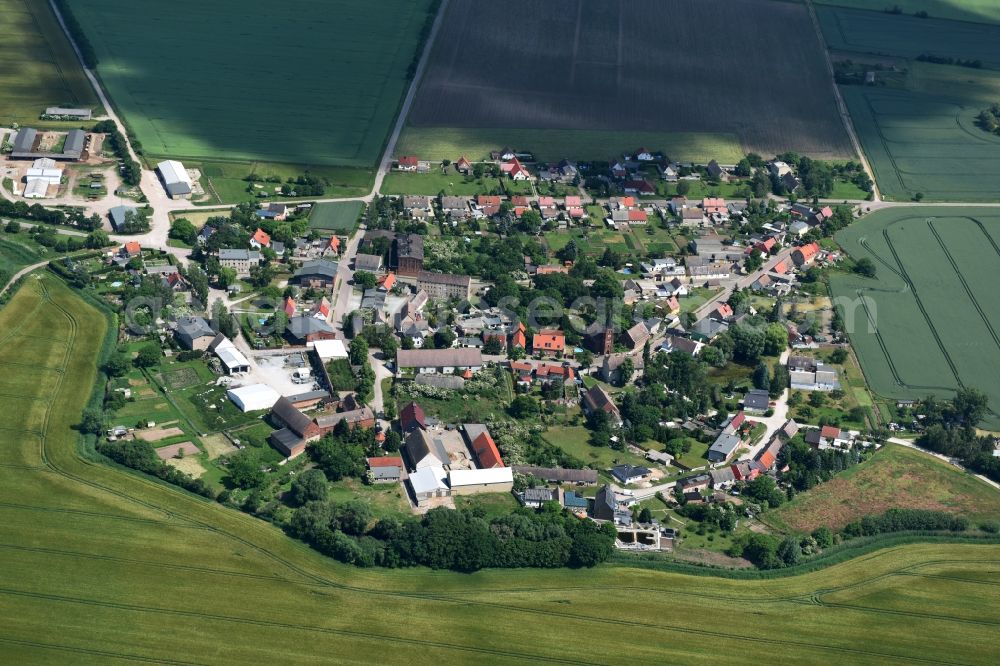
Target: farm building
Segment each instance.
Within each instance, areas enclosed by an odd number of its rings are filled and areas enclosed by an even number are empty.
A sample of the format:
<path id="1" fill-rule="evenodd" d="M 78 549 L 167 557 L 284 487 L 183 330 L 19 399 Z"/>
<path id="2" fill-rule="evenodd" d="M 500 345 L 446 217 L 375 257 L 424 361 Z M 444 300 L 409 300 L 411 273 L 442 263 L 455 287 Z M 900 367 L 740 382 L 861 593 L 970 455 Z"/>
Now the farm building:
<path id="1" fill-rule="evenodd" d="M 332 288 L 336 279 L 339 266 L 337 262 L 320 259 L 304 263 L 294 274 L 291 281 L 304 288 L 325 289 Z"/>
<path id="2" fill-rule="evenodd" d="M 452 495 L 464 495 L 482 493 L 511 492 L 513 484 L 513 472 L 511 468 L 499 467 L 500 468 L 465 470 L 450 470 L 449 475 L 449 484 Z"/>
<path id="3" fill-rule="evenodd" d="M 342 340 L 333 339 L 331 340 L 316 340 L 307 344 L 313 348 L 317 355 L 321 360 L 326 361 L 333 359 L 343 359 L 348 358 L 348 352 Z"/>
<path id="4" fill-rule="evenodd" d="M 336 338 L 336 332 L 330 324 L 323 320 L 309 316 L 298 316 L 290 319 L 286 329 L 287 336 L 293 343 L 302 344 L 325 340 L 332 340 Z"/>
<path id="5" fill-rule="evenodd" d="M 250 362 L 236 347 L 229 339 L 221 334 L 218 334 L 208 346 L 208 350 L 214 353 L 219 359 L 227 373 L 230 374 L 249 372 L 250 366 Z"/>
<path id="6" fill-rule="evenodd" d="M 172 199 L 185 198 L 190 196 L 193 186 L 190 177 L 181 162 L 174 160 L 168 160 L 158 163 L 157 168 L 167 193 Z"/>
<path id="7" fill-rule="evenodd" d="M 598 471 L 589 469 L 549 468 L 533 466 L 516 466 L 511 467 L 515 473 L 530 475 L 542 481 L 557 483 L 574 483 L 580 485 L 591 485 L 596 483 L 598 479 Z"/>
<path id="8" fill-rule="evenodd" d="M 33 159 L 45 158 L 53 160 L 78 160 L 82 157 L 86 142 L 86 133 L 79 129 L 74 129 L 67 132 L 60 152 L 52 152 L 35 148 L 39 143 L 38 131 L 33 128 L 21 128 L 14 137 L 13 148 L 9 156 L 13 159 Z"/>
<path id="9" fill-rule="evenodd" d="M 70 108 L 69 107 L 47 107 L 44 113 L 45 116 L 52 116 L 69 117 L 80 120 L 90 120 L 92 117 L 92 110 L 85 108 Z"/>
<path id="10" fill-rule="evenodd" d="M 259 411 L 272 408 L 281 396 L 272 388 L 264 384 L 255 384 L 227 390 L 227 396 L 243 412 Z"/>
<path id="11" fill-rule="evenodd" d="M 435 466 L 443 467 L 450 464 L 450 459 L 444 446 L 440 439 L 433 438 L 423 428 L 417 428 L 405 437 L 403 450 L 409 462 L 411 469 L 415 470 Z"/>
<path id="12" fill-rule="evenodd" d="M 408 475 L 408 481 L 418 507 L 426 504 L 430 499 L 440 497 L 447 497 L 451 495 L 451 491 L 447 483 L 447 474 L 441 466 L 428 466 Z"/>
<path id="13" fill-rule="evenodd" d="M 45 180 L 39 179 L 35 179 L 27 182 L 22 194 L 24 198 L 45 198 L 47 195 L 49 185 Z"/>
<path id="14" fill-rule="evenodd" d="M 423 373 L 451 373 L 457 370 L 467 370 L 478 371 L 483 365 L 481 350 L 472 348 L 429 350 L 418 349 L 397 351 L 397 374 L 401 375 L 405 371 L 410 371 L 416 374 Z"/>
<path id="15" fill-rule="evenodd" d="M 130 213 L 135 213 L 137 209 L 134 207 L 120 205 L 112 207 L 108 212 L 110 221 L 113 229 L 117 232 L 121 232 L 125 225 L 127 216 Z"/>
<path id="16" fill-rule="evenodd" d="M 315 421 L 324 433 L 330 432 L 342 421 L 346 423 L 349 429 L 360 428 L 370 428 L 374 426 L 375 422 L 374 414 L 370 408 L 366 406 L 359 408 L 315 417 Z"/>

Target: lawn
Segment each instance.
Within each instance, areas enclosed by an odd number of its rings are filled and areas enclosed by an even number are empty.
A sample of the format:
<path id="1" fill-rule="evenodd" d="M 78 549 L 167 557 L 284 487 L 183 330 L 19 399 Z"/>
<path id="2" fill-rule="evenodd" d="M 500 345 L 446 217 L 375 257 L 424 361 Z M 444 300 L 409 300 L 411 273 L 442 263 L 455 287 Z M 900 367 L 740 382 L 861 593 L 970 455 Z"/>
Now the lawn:
<path id="1" fill-rule="evenodd" d="M 27 236 L 13 235 L 0 232 L 0 289 L 6 284 L 7 280 L 23 267 L 37 262 L 41 260 L 38 254 L 29 246 L 17 241 Z"/>
<path id="2" fill-rule="evenodd" d="M 79 122 L 39 121 L 39 116 L 50 106 L 80 106 L 97 111 L 101 109 L 99 102 L 47 2 L 32 0 L 0 0 L 0 32 L 4 37 L 0 52 L 0 117 L 4 126 L 18 123 L 38 127 L 68 127 L 79 126 Z"/>
<path id="3" fill-rule="evenodd" d="M 542 434 L 545 440 L 580 460 L 585 464 L 602 472 L 618 464 L 623 463 L 642 465 L 646 463 L 645 459 L 628 451 L 617 451 L 607 447 L 596 447 L 589 444 L 590 431 L 582 426 L 551 426 Z"/>
<path id="4" fill-rule="evenodd" d="M 291 0 L 275 13 L 267 4 L 220 0 L 208 4 L 192 0 L 146 6 L 138 13 L 127 0 L 95 0 L 71 5 L 99 59 L 97 70 L 110 96 L 148 155 L 214 160 L 220 154 L 233 161 L 372 167 L 378 161 L 409 82 L 408 70 L 421 43 L 420 34 L 431 15 L 432 0 L 382 0 L 376 10 L 352 0 L 333 0 L 321 3 Z"/>
<path id="5" fill-rule="evenodd" d="M 870 459 L 839 474 L 832 479 L 812 489 L 798 494 L 792 501 L 764 514 L 763 519 L 777 528 L 806 532 L 825 525 L 837 530 L 849 522 L 867 515 L 880 514 L 891 508 L 914 508 L 950 512 L 974 519 L 983 518 L 995 519 L 1000 513 L 1000 492 L 984 482 L 925 453 L 889 443 Z"/>
<path id="6" fill-rule="evenodd" d="M 666 660 L 710 661 L 753 645 L 755 660 L 815 663 L 833 660 L 873 663 L 926 660 L 989 664 L 996 658 L 981 621 L 1000 614 L 990 563 L 1000 558 L 1000 545 L 938 544 L 902 546 L 801 576 L 745 581 L 607 565 L 590 570 L 499 570 L 462 574 L 439 571 L 346 568 L 291 539 L 270 524 L 123 469 L 80 458 L 79 435 L 72 429 L 90 393 L 107 320 L 51 277 L 28 283 L 0 312 L 0 334 L 19 338 L 0 348 L 0 364 L 38 376 L 24 361 L 54 362 L 64 367 L 56 387 L 24 410 L 8 413 L 0 443 L 0 519 L 5 527 L 0 562 L 6 578 L 0 604 L 5 620 L 0 641 L 6 660 L 18 663 L 91 663 L 157 661 L 212 663 L 296 663 L 345 655 L 351 660 L 385 663 L 619 662 L 622 645 L 628 645 L 630 658 L 659 663 Z M 49 333 L 28 356 L 19 348 L 28 313 L 38 310 L 37 324 Z M 46 415 L 42 428 L 32 432 L 22 427 L 27 413 Z M 720 628 L 710 618 L 741 617 L 739 625 Z"/>
<path id="7" fill-rule="evenodd" d="M 286 164 L 270 162 L 222 161 L 217 157 L 215 161 L 185 160 L 185 167 L 199 169 L 202 174 L 201 182 L 208 196 L 195 202 L 200 205 L 232 204 L 245 201 L 266 199 L 280 202 L 308 200 L 318 197 L 286 197 L 280 195 L 281 184 L 305 174 L 310 174 L 323 180 L 325 187 L 323 197 L 353 197 L 369 194 L 374 180 L 374 171 L 368 168 L 322 165 Z M 251 175 L 266 180 L 254 181 L 253 192 L 249 191 L 250 181 L 246 180 Z M 259 196 L 267 193 L 267 197 Z"/>
<path id="8" fill-rule="evenodd" d="M 877 263 L 877 278 L 869 280 L 852 274 L 836 273 L 831 276 L 831 290 L 845 316 L 846 329 L 873 393 L 889 398 L 916 398 L 932 395 L 946 399 L 961 385 L 984 390 L 991 399 L 987 426 L 1000 428 L 1000 391 L 994 369 L 1000 366 L 1000 339 L 995 318 L 988 315 L 1000 306 L 997 293 L 987 276 L 1000 275 L 1000 216 L 995 209 L 942 207 L 900 208 L 877 212 L 837 234 L 837 241 L 853 258 L 869 257 Z"/>
<path id="9" fill-rule="evenodd" d="M 362 202 L 330 202 L 315 204 L 309 216 L 309 227 L 317 229 L 333 231 L 340 233 L 349 233 L 357 227 L 362 206 Z"/>
<path id="10" fill-rule="evenodd" d="M 490 152 L 508 145 L 515 146 L 517 150 L 530 151 L 535 158 L 542 161 L 577 160 L 606 160 L 617 154 L 634 150 L 637 146 L 648 146 L 655 150 L 662 150 L 673 159 L 688 162 L 706 162 L 714 158 L 723 163 L 736 163 L 744 154 L 735 135 L 718 133 L 646 132 L 607 130 L 571 130 L 493 128 L 429 127 L 408 125 L 401 136 L 396 150 L 397 154 L 415 154 L 424 159 L 436 160 L 449 159 L 454 161 L 464 154 L 471 160 L 488 160 Z"/>

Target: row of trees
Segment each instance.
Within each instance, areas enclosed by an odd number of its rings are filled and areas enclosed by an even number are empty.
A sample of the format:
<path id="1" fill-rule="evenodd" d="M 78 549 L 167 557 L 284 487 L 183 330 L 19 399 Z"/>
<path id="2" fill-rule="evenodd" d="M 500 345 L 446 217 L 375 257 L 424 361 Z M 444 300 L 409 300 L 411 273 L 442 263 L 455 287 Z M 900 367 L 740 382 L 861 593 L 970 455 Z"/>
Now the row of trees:
<path id="1" fill-rule="evenodd" d="M 419 518 L 388 517 L 376 520 L 367 504 L 356 501 L 340 504 L 319 500 L 307 502 L 295 511 L 287 526 L 287 531 L 322 552 L 341 561 L 361 566 L 407 567 L 414 566 L 470 571 L 491 567 L 589 567 L 605 561 L 614 551 L 614 526 L 580 519 L 565 512 L 556 503 L 550 503 L 540 510 L 521 509 L 513 513 L 487 519 L 482 511 L 436 508 Z"/>
<path id="2" fill-rule="evenodd" d="M 961 389 L 953 400 L 945 403 L 937 401 L 932 397 L 922 401 L 920 407 L 927 429 L 916 441 L 919 446 L 960 460 L 963 465 L 996 481 L 1000 481 L 1000 458 L 993 456 L 994 443 L 992 437 L 979 435 L 975 428 L 987 413 L 988 399 L 984 393 L 976 389 Z"/>
<path id="3" fill-rule="evenodd" d="M 92 131 L 96 133 L 101 133 L 106 135 L 105 143 L 123 163 L 122 179 L 127 185 L 134 186 L 139 185 L 141 178 L 141 167 L 130 155 L 126 138 L 118 128 L 117 124 L 112 120 L 104 120 L 96 124 Z"/>

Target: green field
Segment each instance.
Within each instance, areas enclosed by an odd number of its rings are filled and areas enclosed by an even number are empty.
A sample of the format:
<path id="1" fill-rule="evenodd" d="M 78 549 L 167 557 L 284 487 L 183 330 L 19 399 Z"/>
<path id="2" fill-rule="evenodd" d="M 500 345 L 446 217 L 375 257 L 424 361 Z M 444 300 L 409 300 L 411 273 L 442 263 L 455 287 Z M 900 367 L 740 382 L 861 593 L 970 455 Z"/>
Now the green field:
<path id="1" fill-rule="evenodd" d="M 83 106 L 98 111 L 100 106 L 88 81 L 47 2 L 35 0 L 0 0 L 0 32 L 3 36 L 0 49 L 0 124 L 7 126 L 14 122 L 39 126 L 39 116 L 48 106 Z M 73 126 L 73 124 L 45 121 L 44 126 Z"/>
<path id="2" fill-rule="evenodd" d="M 7 280 L 23 267 L 40 261 L 39 255 L 31 248 L 14 240 L 17 236 L 2 234 L 0 238 L 0 289 L 6 284 Z"/>
<path id="3" fill-rule="evenodd" d="M 973 519 L 996 519 L 1000 514 L 1000 492 L 979 479 L 922 452 L 889 443 L 870 459 L 843 472 L 821 485 L 797 495 L 794 499 L 775 510 L 764 514 L 764 520 L 775 527 L 807 533 L 822 525 L 838 530 L 848 523 L 874 513 L 881 513 L 892 508 L 914 508 L 950 512 Z"/>
<path id="4" fill-rule="evenodd" d="M 842 92 L 882 193 L 886 199 L 907 201 L 920 192 L 927 201 L 959 201 L 988 202 L 1000 200 L 996 184 L 1000 176 L 1000 138 L 986 133 L 973 124 L 981 107 L 967 100 L 937 97 L 896 90 L 845 86 Z"/>
<path id="5" fill-rule="evenodd" d="M 215 160 L 219 154 L 232 161 L 257 161 L 370 167 L 378 160 L 408 83 L 407 71 L 419 46 L 419 35 L 427 19 L 431 0 L 382 0 L 376 10 L 352 0 L 332 0 L 323 3 L 295 0 L 282 4 L 280 13 L 267 3 L 220 0 L 208 4 L 194 0 L 146 5 L 140 13 L 127 0 L 95 0 L 73 3 L 73 10 L 97 51 L 99 76 L 148 155 Z"/>
<path id="6" fill-rule="evenodd" d="M 1000 389 L 995 368 L 1000 367 L 1000 340 L 996 315 L 1000 302 L 995 286 L 1000 278 L 1000 209 L 944 207 L 900 208 L 877 212 L 837 234 L 837 241 L 853 258 L 870 257 L 877 263 L 877 276 L 874 280 L 841 273 L 831 275 L 831 290 L 845 314 L 847 330 L 873 392 L 889 398 L 948 397 L 960 386 L 979 388 L 989 394 L 992 412 L 986 420 L 992 428 L 1000 428 Z"/>
<path id="7" fill-rule="evenodd" d="M 479 179 L 464 176 L 451 168 L 445 174 L 435 169 L 428 173 L 412 173 L 393 171 L 387 174 L 380 189 L 382 195 L 422 195 L 435 196 L 442 192 L 450 196 L 470 196 L 480 194 L 497 194 L 505 192 L 499 179 L 486 176 Z"/>
<path id="8" fill-rule="evenodd" d="M 361 202 L 354 201 L 352 202 L 330 202 L 315 204 L 310 214 L 309 224 L 311 228 L 341 232 L 351 232 L 357 225 L 362 206 Z"/>
<path id="9" fill-rule="evenodd" d="M 995 46 L 1000 38 L 1000 26 L 948 20 L 928 19 L 835 7 L 825 7 L 817 9 L 824 36 L 830 49 L 901 57 L 911 59 L 923 54 L 966 60 L 981 60 L 985 66 L 1000 66 L 1000 50 Z"/>
<path id="10" fill-rule="evenodd" d="M 81 458 L 73 428 L 94 380 L 95 359 L 106 330 L 106 319 L 51 277 L 28 283 L 0 313 L 0 364 L 7 368 L 5 396 L 17 393 L 22 409 L 8 411 L 0 443 L 4 455 L 0 470 L 0 563 L 5 575 L 0 591 L 0 649 L 9 663 L 96 664 L 144 661 L 184 663 L 296 663 L 313 660 L 419 664 L 469 662 L 618 663 L 627 644 L 629 660 L 718 663 L 718 656 L 752 648 L 755 660 L 824 664 L 832 659 L 871 664 L 915 660 L 989 664 L 997 661 L 989 627 L 1000 621 L 1000 600 L 994 592 L 1000 545 L 934 544 L 901 546 L 805 575 L 767 580 L 738 580 L 608 566 L 590 570 L 493 570 L 469 575 L 419 570 L 367 570 L 342 566 L 293 541 L 267 523 L 129 472 Z M 720 625 L 718 617 L 736 617 L 740 620 Z"/>
<path id="11" fill-rule="evenodd" d="M 521 151 L 530 151 L 539 161 L 580 160 L 607 160 L 634 150 L 640 146 L 646 146 L 653 150 L 661 150 L 674 160 L 688 162 L 706 162 L 714 158 L 723 164 L 735 164 L 744 154 L 736 136 L 727 134 L 582 130 L 475 128 L 438 128 L 406 126 L 396 148 L 397 155 L 415 154 L 424 159 L 436 160 L 449 159 L 455 162 L 462 154 L 474 161 L 488 159 L 490 152 L 509 146 Z"/>
<path id="12" fill-rule="evenodd" d="M 257 193 L 266 193 L 271 201 L 295 201 L 279 194 L 281 184 L 289 178 L 295 178 L 307 172 L 324 180 L 326 187 L 323 197 L 341 197 L 362 196 L 370 192 L 374 179 L 374 170 L 370 169 L 327 165 L 298 165 L 267 162 L 251 162 L 196 161 L 190 160 L 184 163 L 187 167 L 200 169 L 202 176 L 201 181 L 209 197 L 194 203 L 212 205 L 220 203 L 237 203 L 252 199 L 261 199 Z M 252 193 L 248 191 L 249 182 L 245 179 L 251 175 L 267 178 L 278 178 L 281 182 L 257 182 Z"/>
<path id="13" fill-rule="evenodd" d="M 879 12 L 888 7 L 897 6 L 907 14 L 911 15 L 921 11 L 927 12 L 930 18 L 942 18 L 960 21 L 985 22 L 1000 23 L 1000 6 L 993 0 L 891 0 L 822 0 L 814 0 L 815 4 L 874 10 Z M 888 16 L 894 19 L 905 19 L 905 16 Z"/>

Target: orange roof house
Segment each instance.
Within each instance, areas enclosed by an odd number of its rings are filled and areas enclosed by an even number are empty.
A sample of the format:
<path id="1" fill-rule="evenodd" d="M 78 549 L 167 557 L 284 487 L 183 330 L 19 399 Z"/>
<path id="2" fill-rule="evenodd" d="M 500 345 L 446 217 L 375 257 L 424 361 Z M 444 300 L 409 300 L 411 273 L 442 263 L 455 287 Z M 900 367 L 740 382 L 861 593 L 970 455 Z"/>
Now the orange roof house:
<path id="1" fill-rule="evenodd" d="M 290 318 L 294 316 L 296 312 L 296 304 L 295 300 L 290 297 L 286 297 L 283 308 L 284 313 Z"/>
<path id="2" fill-rule="evenodd" d="M 380 284 L 379 288 L 387 292 L 392 289 L 396 282 L 396 276 L 394 272 L 391 272 L 380 278 Z"/>
<path id="3" fill-rule="evenodd" d="M 477 195 L 477 205 L 481 207 L 493 206 L 498 207 L 502 204 L 502 197 L 495 195 Z"/>
<path id="4" fill-rule="evenodd" d="M 645 211 L 640 209 L 632 209 L 628 211 L 628 218 L 629 222 L 647 222 L 647 215 Z"/>
<path id="5" fill-rule="evenodd" d="M 259 247 L 269 247 L 271 243 L 271 237 L 261 229 L 257 228 L 250 240 L 250 243 Z"/>
<path id="6" fill-rule="evenodd" d="M 565 199 L 564 204 L 567 209 L 573 207 L 578 207 L 582 206 L 582 200 L 580 196 L 572 196 L 566 196 Z"/>
<path id="7" fill-rule="evenodd" d="M 785 260 L 782 260 L 775 264 L 772 270 L 776 273 L 781 274 L 786 274 L 788 271 L 788 266 Z"/>
<path id="8" fill-rule="evenodd" d="M 467 174 L 467 173 L 472 171 L 473 167 L 470 161 L 463 155 L 458 160 L 455 165 L 457 171 Z"/>
<path id="9" fill-rule="evenodd" d="M 124 253 L 130 257 L 138 255 L 141 253 L 141 246 L 139 242 L 133 241 L 128 241 L 124 246 Z"/>
<path id="10" fill-rule="evenodd" d="M 340 240 L 338 236 L 332 235 L 328 242 L 328 248 L 334 252 L 339 254 L 340 248 Z"/>
<path id="11" fill-rule="evenodd" d="M 702 207 L 705 214 L 726 214 L 728 211 L 726 204 L 725 199 L 721 198 L 712 198 L 703 198 Z"/>
<path id="12" fill-rule="evenodd" d="M 671 296 L 666 302 L 666 304 L 669 314 L 676 314 L 680 312 L 680 305 L 678 300 L 676 296 Z"/>
<path id="13" fill-rule="evenodd" d="M 511 347 L 519 347 L 523 349 L 527 347 L 525 334 L 522 330 L 518 330 L 511 336 Z"/>
<path id="14" fill-rule="evenodd" d="M 533 336 L 532 345 L 533 352 L 546 352 L 560 354 L 565 350 L 565 336 L 561 331 L 555 330 L 543 330 Z"/>
<path id="15" fill-rule="evenodd" d="M 797 266 L 802 266 L 807 265 L 813 262 L 820 249 L 818 244 L 814 242 L 795 249 L 792 253 L 792 259 Z"/>
<path id="16" fill-rule="evenodd" d="M 472 443 L 472 448 L 476 455 L 480 468 L 487 469 L 491 468 L 504 467 L 503 461 L 497 448 L 489 433 L 484 431 L 475 438 Z"/>

